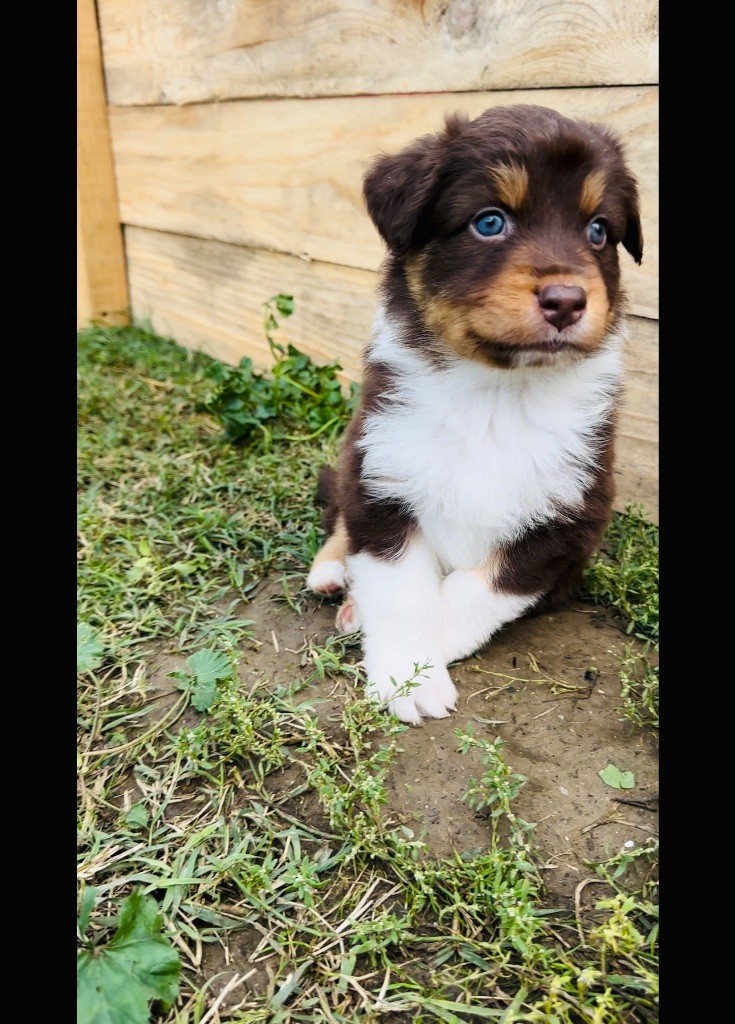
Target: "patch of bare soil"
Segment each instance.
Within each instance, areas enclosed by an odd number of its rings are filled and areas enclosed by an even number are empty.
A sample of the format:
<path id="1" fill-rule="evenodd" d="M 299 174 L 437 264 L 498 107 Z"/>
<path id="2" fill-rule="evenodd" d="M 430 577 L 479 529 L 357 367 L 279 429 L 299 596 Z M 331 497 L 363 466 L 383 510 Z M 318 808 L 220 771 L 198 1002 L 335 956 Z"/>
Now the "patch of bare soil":
<path id="1" fill-rule="evenodd" d="M 456 733 L 471 724 L 476 737 L 504 739 L 503 759 L 528 780 L 513 805 L 520 818 L 537 823 L 534 842 L 545 864 L 544 877 L 550 896 L 570 901 L 579 882 L 591 874 L 584 862 L 608 859 L 628 844 L 638 846 L 657 833 L 658 758 L 657 737 L 652 731 L 641 731 L 622 718 L 618 662 L 629 640 L 613 615 L 580 602 L 565 611 L 516 622 L 504 628 L 482 652 L 453 667 L 451 671 L 460 694 L 457 710 L 448 718 L 428 722 L 399 736 L 400 751 L 389 773 L 387 814 L 425 839 L 430 851 L 438 855 L 479 850 L 488 844 L 489 826 L 483 816 L 472 811 L 462 799 L 471 778 L 483 774 L 478 752 L 459 754 Z M 261 587 L 246 608 L 261 647 L 243 654 L 243 679 L 267 676 L 275 683 L 290 683 L 304 675 L 303 658 L 309 642 L 322 645 L 333 632 L 336 604 L 303 595 L 300 615 L 283 600 L 281 583 L 270 582 Z M 310 701 L 325 726 L 338 722 L 345 691 L 337 682 L 327 681 L 314 684 L 298 696 Z M 634 789 L 614 790 L 597 775 L 609 762 L 635 775 Z"/>
<path id="2" fill-rule="evenodd" d="M 471 725 L 476 737 L 504 739 L 503 759 L 528 780 L 513 804 L 518 816 L 536 824 L 534 843 L 544 863 L 544 879 L 551 899 L 572 900 L 577 884 L 591 874 L 584 861 L 603 861 L 631 844 L 638 846 L 658 832 L 658 761 L 657 734 L 634 727 L 622 717 L 618 664 L 625 645 L 630 643 L 614 614 L 580 602 L 565 611 L 516 622 L 504 628 L 482 652 L 454 666 L 451 671 L 460 694 L 457 710 L 447 719 L 430 721 L 399 736 L 399 751 L 387 779 L 387 813 L 393 822 L 405 824 L 426 841 L 430 852 L 440 856 L 482 850 L 489 842 L 489 824 L 483 815 L 472 811 L 462 799 L 472 777 L 479 778 L 484 770 L 478 751 L 459 754 L 456 732 Z M 240 668 L 244 685 L 266 678 L 273 684 L 293 684 L 311 670 L 306 654 L 310 644 L 322 645 L 334 631 L 335 603 L 299 594 L 300 614 L 285 601 L 280 581 L 267 581 L 242 611 L 251 620 L 257 644 L 243 651 Z M 297 696 L 312 705 L 328 735 L 338 737 L 346 686 L 327 679 L 310 685 Z M 147 687 L 160 697 L 149 714 L 160 717 L 178 696 L 169 672 L 184 667 L 184 657 L 162 654 L 153 661 Z M 316 828 L 329 829 L 314 793 L 306 793 L 287 809 Z M 635 776 L 634 789 L 613 790 L 597 775 L 610 762 Z M 287 771 L 268 779 L 274 796 L 288 792 L 298 780 Z M 199 716 L 189 709 L 176 726 L 195 724 Z"/>
<path id="3" fill-rule="evenodd" d="M 658 757 L 656 732 L 639 730 L 622 718 L 618 662 L 629 641 L 614 614 L 580 603 L 566 611 L 516 622 L 505 628 L 486 649 L 451 669 L 460 694 L 457 710 L 447 719 L 431 721 L 400 734 L 398 754 L 388 775 L 386 815 L 395 823 L 405 824 L 426 841 L 429 852 L 439 856 L 480 851 L 489 845 L 490 827 L 486 817 L 471 810 L 462 799 L 472 777 L 479 778 L 484 770 L 479 752 L 459 753 L 456 733 L 471 725 L 476 737 L 504 739 L 503 759 L 528 780 L 513 804 L 518 816 L 536 824 L 534 845 L 542 860 L 548 906 L 572 906 L 578 884 L 593 875 L 584 862 L 605 860 L 629 844 L 640 845 L 658 832 Z M 300 614 L 284 600 L 281 582 L 265 582 L 240 612 L 254 622 L 255 643 L 243 649 L 240 670 L 244 686 L 266 679 L 273 685 L 292 685 L 313 670 L 307 654 L 311 645 L 322 646 L 333 632 L 337 604 L 300 593 L 295 596 Z M 249 959 L 262 937 L 252 928 L 203 948 L 200 968 L 223 1009 L 247 995 L 261 995 L 269 988 L 269 966 Z M 166 715 L 178 698 L 177 683 L 168 673 L 185 667 L 185 658 L 162 650 L 152 659 L 146 685 L 153 701 L 142 722 Z M 338 740 L 347 687 L 341 681 L 327 680 L 308 685 L 296 697 L 312 706 L 328 736 Z M 309 791 L 284 803 L 284 809 L 315 829 L 329 831 L 329 825 L 315 793 Z M 303 779 L 302 770 L 294 765 L 267 778 L 272 798 L 286 797 Z M 597 775 L 610 762 L 635 774 L 635 788 L 623 791 L 610 788 Z M 191 813 L 198 799 L 194 786 L 191 793 L 181 793 L 171 813 Z M 239 972 L 233 965 L 248 962 L 248 977 L 232 993 L 223 991 Z M 581 909 L 588 912 L 599 894 L 589 886 L 581 895 Z M 177 722 L 174 730 L 196 724 L 200 716 L 190 708 Z M 129 804 L 141 795 L 131 775 L 126 796 Z"/>

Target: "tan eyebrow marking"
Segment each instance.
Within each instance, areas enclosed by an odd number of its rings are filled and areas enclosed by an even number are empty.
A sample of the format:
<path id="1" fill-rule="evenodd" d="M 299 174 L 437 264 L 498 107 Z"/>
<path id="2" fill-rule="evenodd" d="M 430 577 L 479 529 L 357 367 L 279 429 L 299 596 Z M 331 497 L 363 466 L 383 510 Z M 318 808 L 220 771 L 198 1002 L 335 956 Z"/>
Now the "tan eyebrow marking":
<path id="1" fill-rule="evenodd" d="M 592 216 L 598 209 L 603 197 L 606 185 L 606 177 L 604 171 L 598 169 L 589 173 L 583 182 L 579 201 L 582 213 L 588 216 Z"/>
<path id="2" fill-rule="evenodd" d="M 498 199 L 512 210 L 517 210 L 523 203 L 528 192 L 529 178 L 526 168 L 513 163 L 490 168 L 490 174 L 498 194 Z"/>

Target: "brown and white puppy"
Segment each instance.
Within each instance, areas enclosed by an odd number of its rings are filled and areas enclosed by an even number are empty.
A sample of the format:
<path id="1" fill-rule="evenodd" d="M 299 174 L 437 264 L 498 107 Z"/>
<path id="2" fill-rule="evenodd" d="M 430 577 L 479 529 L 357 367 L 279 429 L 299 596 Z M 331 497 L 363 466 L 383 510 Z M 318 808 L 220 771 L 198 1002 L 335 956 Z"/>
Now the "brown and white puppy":
<path id="1" fill-rule="evenodd" d="M 382 302 L 365 356 L 361 405 L 346 432 L 338 468 L 322 474 L 329 538 L 315 559 L 306 583 L 317 593 L 350 590 L 336 620 L 342 630 L 362 629 L 368 692 L 408 723 L 447 716 L 458 698 L 446 665 L 475 651 L 506 623 L 532 610 L 556 606 L 570 597 L 609 520 L 613 495 L 613 436 L 620 389 L 623 306 L 618 259 L 619 243 L 640 263 L 642 244 L 637 187 L 616 137 L 601 125 L 571 120 L 546 107 L 521 105 L 492 108 L 473 120 L 451 115 L 443 132 L 422 137 L 398 155 L 378 157 L 364 180 L 366 206 L 389 251 L 380 286 Z"/>

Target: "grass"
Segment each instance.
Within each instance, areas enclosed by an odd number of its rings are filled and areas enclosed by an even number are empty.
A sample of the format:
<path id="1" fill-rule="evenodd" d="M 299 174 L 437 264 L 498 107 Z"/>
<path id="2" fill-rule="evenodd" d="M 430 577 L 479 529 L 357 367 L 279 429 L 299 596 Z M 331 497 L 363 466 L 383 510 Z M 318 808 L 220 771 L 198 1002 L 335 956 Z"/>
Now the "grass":
<path id="1" fill-rule="evenodd" d="M 609 1024 L 657 1019 L 656 847 L 649 843 L 590 869 L 603 892 L 592 915 L 547 906 L 530 824 L 518 818 L 512 806 L 525 781 L 504 761 L 502 743 L 459 734 L 457 748 L 480 755 L 484 772 L 468 782 L 466 801 L 488 819 L 488 846 L 477 854 L 436 859 L 407 827 L 385 819 L 386 780 L 405 727 L 364 701 L 350 640 L 335 637 L 310 650 L 301 674 L 280 687 L 255 673 L 243 684 L 243 658 L 256 647 L 247 602 L 261 579 L 280 576 L 297 612 L 304 567 L 320 542 L 313 497 L 318 465 L 333 460 L 350 403 L 336 398 L 329 376 L 275 348 L 278 361 L 292 360 L 287 374 L 316 393 L 320 420 L 302 421 L 281 391 L 276 410 L 253 403 L 222 365 L 139 328 L 90 328 L 79 333 L 79 930 L 82 962 L 114 968 L 124 953 L 153 1019 L 171 1024 L 395 1020 L 458 1023 L 480 1020 Z M 585 579 L 588 598 L 615 607 L 651 645 L 657 642 L 657 613 L 649 570 L 655 562 L 652 528 L 634 516 L 615 518 L 604 553 Z M 151 957 L 173 949 L 181 966 L 174 998 L 168 957 L 164 999 L 142 960 L 131 968 L 130 930 L 144 934 Z M 326 730 L 309 698 L 311 679 L 336 679 L 348 694 L 339 726 Z M 238 445 L 223 434 L 224 407 L 233 397 L 256 416 Z M 150 687 L 154 664 L 164 653 L 179 665 L 166 691 Z M 80 1024 L 95 1021 L 84 969 L 80 976 Z M 273 340 L 275 316 L 283 310 L 266 307 L 266 327 Z M 246 366 L 255 390 L 269 393 Z M 629 701 L 637 709 L 636 685 L 631 682 Z"/>
<path id="2" fill-rule="evenodd" d="M 659 723 L 659 669 L 656 657 L 659 649 L 658 528 L 644 518 L 639 508 L 629 506 L 625 514 L 615 513 L 606 535 L 602 550 L 584 575 L 583 597 L 617 609 L 627 624 L 626 630 L 645 645 L 628 644 L 621 662 L 622 710 L 627 719 L 639 726 L 648 725 L 657 728 Z"/>

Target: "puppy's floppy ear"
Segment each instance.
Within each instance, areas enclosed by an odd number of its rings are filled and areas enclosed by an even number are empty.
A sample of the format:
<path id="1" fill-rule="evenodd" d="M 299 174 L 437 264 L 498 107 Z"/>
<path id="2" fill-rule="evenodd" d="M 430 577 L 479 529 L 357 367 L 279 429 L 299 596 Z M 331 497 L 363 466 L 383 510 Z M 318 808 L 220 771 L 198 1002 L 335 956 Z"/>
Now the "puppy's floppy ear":
<path id="1" fill-rule="evenodd" d="M 422 212 L 435 194 L 440 178 L 447 142 L 461 130 L 463 118 L 457 116 L 447 119 L 447 130 L 442 133 L 423 136 L 397 154 L 377 157 L 364 178 L 363 193 L 368 213 L 392 253 L 399 255 L 404 253 L 412 241 Z"/>
<path id="2" fill-rule="evenodd" d="M 639 192 L 636 179 L 629 169 L 626 160 L 625 148 L 619 136 L 604 125 L 596 123 L 587 123 L 589 127 L 608 150 L 605 159 L 610 175 L 610 183 L 617 199 L 621 202 L 625 218 L 625 227 L 621 241 L 623 246 L 638 264 L 642 262 L 643 250 L 643 243 L 639 203 Z"/>
<path id="3" fill-rule="evenodd" d="M 632 175 L 627 174 L 624 187 L 626 222 L 625 230 L 621 241 L 624 247 L 638 264 L 642 263 L 643 249 L 643 241 L 640 217 L 638 188 L 635 180 Z"/>

